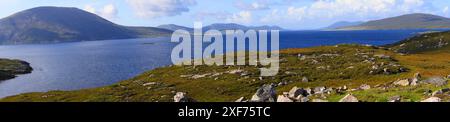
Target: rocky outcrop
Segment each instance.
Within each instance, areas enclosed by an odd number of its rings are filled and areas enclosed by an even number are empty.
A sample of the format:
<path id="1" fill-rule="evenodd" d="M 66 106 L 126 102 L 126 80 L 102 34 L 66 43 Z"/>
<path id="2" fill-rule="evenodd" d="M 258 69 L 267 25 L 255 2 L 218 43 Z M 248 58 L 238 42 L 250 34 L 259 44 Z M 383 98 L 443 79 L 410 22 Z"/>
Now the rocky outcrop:
<path id="1" fill-rule="evenodd" d="M 447 79 L 443 78 L 444 77 L 434 76 L 436 77 L 432 77 L 422 81 L 420 82 L 431 84 L 438 86 L 442 86 L 447 85 Z"/>
<path id="2" fill-rule="evenodd" d="M 397 86 L 409 86 L 411 81 L 409 80 L 411 79 L 400 79 L 402 80 L 395 81 L 393 84 Z"/>
<path id="3" fill-rule="evenodd" d="M 188 96 L 187 97 L 187 93 L 181 92 L 177 92 L 174 97 L 174 102 L 196 102 L 196 101 Z"/>
<path id="4" fill-rule="evenodd" d="M 252 97 L 250 101 L 253 102 L 275 102 L 276 98 L 275 84 L 274 86 L 274 84 L 268 84 L 264 85 L 257 90 L 257 91 Z"/>

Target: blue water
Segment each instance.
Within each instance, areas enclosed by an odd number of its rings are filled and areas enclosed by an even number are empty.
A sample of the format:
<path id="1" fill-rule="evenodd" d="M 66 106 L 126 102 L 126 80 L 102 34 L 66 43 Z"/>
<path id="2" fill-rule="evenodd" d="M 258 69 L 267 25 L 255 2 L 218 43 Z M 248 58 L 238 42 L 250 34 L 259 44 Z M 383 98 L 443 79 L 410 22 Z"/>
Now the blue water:
<path id="1" fill-rule="evenodd" d="M 170 54 L 172 49 L 176 44 L 169 42 L 170 38 L 155 38 L 151 39 L 140 39 L 118 40 L 80 42 L 56 44 L 26 45 L 0 46 L 0 58 L 20 59 L 31 63 L 34 70 L 31 74 L 21 75 L 17 78 L 0 82 L 0 97 L 8 96 L 28 92 L 42 92 L 52 90 L 72 90 L 97 87 L 109 85 L 119 81 L 131 78 L 143 72 L 171 64 Z M 407 38 L 425 30 L 398 30 L 396 31 L 289 31 L 280 33 L 280 48 L 299 48 L 326 45 L 332 45 L 344 43 L 352 43 L 378 45 L 389 44 Z"/>

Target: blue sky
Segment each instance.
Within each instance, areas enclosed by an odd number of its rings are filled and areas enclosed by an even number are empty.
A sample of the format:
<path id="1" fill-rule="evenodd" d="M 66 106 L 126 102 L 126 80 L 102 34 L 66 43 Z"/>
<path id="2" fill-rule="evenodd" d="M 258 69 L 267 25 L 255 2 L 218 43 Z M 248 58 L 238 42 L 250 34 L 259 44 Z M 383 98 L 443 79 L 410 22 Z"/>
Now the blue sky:
<path id="1" fill-rule="evenodd" d="M 192 26 L 194 21 L 198 21 L 202 22 L 206 25 L 213 23 L 227 23 L 232 22 L 247 25 L 278 25 L 285 28 L 292 29 L 313 29 L 326 26 L 338 21 L 364 21 L 412 13 L 427 13 L 450 17 L 450 12 L 449 8 L 450 4 L 449 0 L 59 0 L 2 0 L 0 3 L 0 17 L 6 17 L 16 12 L 35 7 L 42 6 L 76 7 L 99 15 L 119 24 L 134 26 L 155 26 L 163 24 L 177 24 L 185 26 Z"/>

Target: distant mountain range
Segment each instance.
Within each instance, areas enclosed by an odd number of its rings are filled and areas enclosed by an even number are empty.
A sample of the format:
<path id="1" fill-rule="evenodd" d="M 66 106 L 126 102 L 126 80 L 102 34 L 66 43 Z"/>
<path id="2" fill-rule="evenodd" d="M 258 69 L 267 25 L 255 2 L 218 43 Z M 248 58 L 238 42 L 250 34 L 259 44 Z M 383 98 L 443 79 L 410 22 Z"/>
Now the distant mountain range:
<path id="1" fill-rule="evenodd" d="M 337 22 L 329 26 L 324 28 L 325 29 L 333 29 L 345 27 L 351 26 L 355 26 L 365 23 L 361 21 L 354 22 L 342 21 L 338 22 Z"/>
<path id="2" fill-rule="evenodd" d="M 343 27 L 339 27 L 333 29 L 337 30 L 385 30 L 406 29 L 446 29 L 450 28 L 450 19 L 445 17 L 428 14 L 425 14 L 417 13 L 415 14 L 410 14 L 394 17 L 378 20 L 370 21 L 356 25 L 354 25 Z"/>
<path id="3" fill-rule="evenodd" d="M 284 30 L 283 28 L 276 26 L 248 26 L 232 23 L 216 23 L 218 24 L 214 24 L 203 27 L 203 31 L 212 30 L 212 29 L 221 31 L 226 30 L 251 30 L 249 29 L 258 30 Z M 168 25 L 161 25 L 157 27 L 160 28 L 174 31 L 180 29 L 186 30 L 192 32 L 193 32 L 194 29 L 189 27 L 179 26 L 181 25 L 170 24 L 166 24 Z"/>
<path id="4" fill-rule="evenodd" d="M 73 41 L 82 41 L 101 40 L 116 39 L 139 38 L 166 35 L 170 34 L 172 31 L 164 29 L 149 27 L 130 27 L 118 25 L 96 15 L 76 8 L 54 7 L 38 7 L 23 11 L 2 19 L 0 19 L 0 44 L 19 44 L 42 43 L 70 42 Z"/>

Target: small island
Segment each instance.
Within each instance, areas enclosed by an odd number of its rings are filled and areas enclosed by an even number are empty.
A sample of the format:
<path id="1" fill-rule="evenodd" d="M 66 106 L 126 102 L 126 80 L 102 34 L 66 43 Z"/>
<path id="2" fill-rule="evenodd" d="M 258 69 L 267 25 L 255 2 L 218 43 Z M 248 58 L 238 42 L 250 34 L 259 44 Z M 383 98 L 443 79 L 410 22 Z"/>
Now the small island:
<path id="1" fill-rule="evenodd" d="M 31 73 L 32 69 L 33 70 L 29 63 L 24 61 L 19 60 L 15 60 L 7 59 L 0 58 L 0 81 L 11 79 L 16 77 L 16 75 Z"/>

